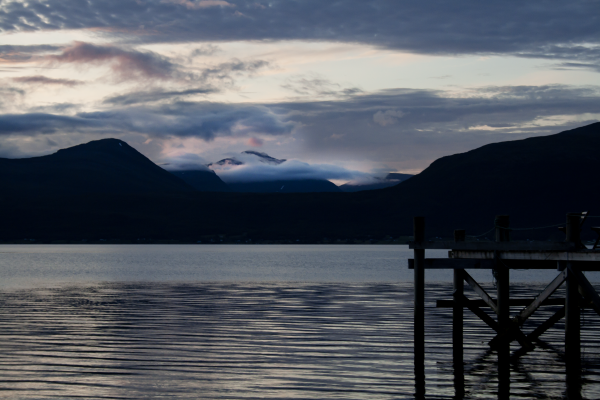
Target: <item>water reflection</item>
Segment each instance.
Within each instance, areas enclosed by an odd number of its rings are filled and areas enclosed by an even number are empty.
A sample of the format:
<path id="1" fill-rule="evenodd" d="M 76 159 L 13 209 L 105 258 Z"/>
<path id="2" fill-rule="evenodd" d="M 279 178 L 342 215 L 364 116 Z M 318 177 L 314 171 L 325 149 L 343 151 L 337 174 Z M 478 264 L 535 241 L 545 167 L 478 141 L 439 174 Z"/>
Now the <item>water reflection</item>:
<path id="1" fill-rule="evenodd" d="M 104 283 L 53 288 L 4 291 L 0 297 L 0 381 L 3 394 L 18 398 L 160 398 L 329 398 L 390 399 L 415 397 L 412 345 L 412 284 L 366 284 Z M 431 284 L 426 291 L 428 304 L 426 322 L 425 398 L 497 398 L 499 390 L 496 353 L 486 344 L 495 333 L 469 313 L 465 312 L 464 365 L 453 364 L 451 309 L 434 309 L 434 299 L 451 297 L 451 284 Z M 565 380 L 563 326 L 559 325 L 545 333 L 534 351 L 515 353 L 517 346 L 512 347 L 513 355 L 510 360 L 510 398 L 600 398 L 600 339 L 596 333 L 600 320 L 587 310 L 583 317 L 582 340 L 584 351 L 582 378 L 567 388 Z M 556 310 L 551 307 L 532 318 L 524 329 L 528 331 Z M 515 296 L 530 288 L 516 285 Z"/>

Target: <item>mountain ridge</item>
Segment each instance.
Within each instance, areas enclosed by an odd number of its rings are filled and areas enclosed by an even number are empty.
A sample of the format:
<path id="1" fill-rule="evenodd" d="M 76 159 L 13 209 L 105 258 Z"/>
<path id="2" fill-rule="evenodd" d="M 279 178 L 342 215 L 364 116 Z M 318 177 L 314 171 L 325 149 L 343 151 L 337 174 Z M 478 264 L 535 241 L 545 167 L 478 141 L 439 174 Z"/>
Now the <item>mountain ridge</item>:
<path id="1" fill-rule="evenodd" d="M 216 193 L 189 191 L 150 193 L 64 194 L 48 193 L 44 196 L 19 195 L 5 191 L 0 197 L 0 241 L 26 237 L 41 240 L 76 240 L 96 238 L 110 238 L 135 241 L 137 237 L 158 240 L 177 239 L 194 242 L 204 235 L 220 235 L 227 238 L 242 237 L 255 241 L 275 239 L 304 243 L 319 242 L 324 238 L 355 239 L 366 241 L 377 238 L 411 236 L 413 216 L 426 217 L 426 237 L 452 237 L 453 229 L 466 229 L 467 235 L 476 236 L 493 230 L 495 215 L 506 214 L 511 217 L 511 240 L 527 239 L 564 240 L 564 234 L 551 226 L 564 222 L 566 212 L 585 211 L 600 217 L 600 185 L 596 183 L 597 172 L 600 168 L 600 122 L 586 126 L 552 135 L 491 144 L 463 153 L 439 158 L 421 173 L 395 186 L 385 189 L 352 193 Z M 582 233 L 582 237 L 590 239 L 596 236 L 588 227 L 596 220 L 590 219 Z M 478 239 L 492 238 L 483 234 Z"/>

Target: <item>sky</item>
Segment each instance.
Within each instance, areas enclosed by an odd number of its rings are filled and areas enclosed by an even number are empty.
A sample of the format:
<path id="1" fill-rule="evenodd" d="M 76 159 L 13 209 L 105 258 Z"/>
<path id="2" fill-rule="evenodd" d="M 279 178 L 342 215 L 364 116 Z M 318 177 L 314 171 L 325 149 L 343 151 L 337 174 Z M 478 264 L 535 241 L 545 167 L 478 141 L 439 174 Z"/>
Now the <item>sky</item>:
<path id="1" fill-rule="evenodd" d="M 19 158 L 50 154 L 62 148 L 104 138 L 120 138 L 166 169 L 181 169 L 183 165 L 203 165 L 253 149 L 287 161 L 280 170 L 256 163 L 256 174 L 276 175 L 301 170 L 312 176 L 343 183 L 396 172 L 419 173 L 438 157 L 467 151 L 490 143 L 556 133 L 600 121 L 600 1 L 406 1 L 349 0 L 345 1 L 129 0 L 0 0 L 0 157 Z"/>

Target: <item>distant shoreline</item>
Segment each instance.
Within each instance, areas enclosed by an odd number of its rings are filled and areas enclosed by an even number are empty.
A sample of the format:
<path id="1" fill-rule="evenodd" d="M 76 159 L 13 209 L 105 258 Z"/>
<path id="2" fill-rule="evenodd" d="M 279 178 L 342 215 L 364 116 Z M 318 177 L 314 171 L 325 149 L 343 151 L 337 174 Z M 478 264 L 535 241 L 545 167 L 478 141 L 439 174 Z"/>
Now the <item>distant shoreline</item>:
<path id="1" fill-rule="evenodd" d="M 221 245 L 225 244 L 230 245 L 288 245 L 292 244 L 305 245 L 309 244 L 312 245 L 408 245 L 408 239 L 385 240 L 371 240 L 325 241 L 279 240 L 241 241 L 230 241 L 226 240 L 220 241 L 195 241 L 173 240 L 101 240 L 52 240 L 42 241 L 27 239 L 21 240 L 0 241 L 0 246 L 5 245 L 104 245 L 156 245 L 160 244 L 171 245 L 179 244 L 192 245 Z"/>

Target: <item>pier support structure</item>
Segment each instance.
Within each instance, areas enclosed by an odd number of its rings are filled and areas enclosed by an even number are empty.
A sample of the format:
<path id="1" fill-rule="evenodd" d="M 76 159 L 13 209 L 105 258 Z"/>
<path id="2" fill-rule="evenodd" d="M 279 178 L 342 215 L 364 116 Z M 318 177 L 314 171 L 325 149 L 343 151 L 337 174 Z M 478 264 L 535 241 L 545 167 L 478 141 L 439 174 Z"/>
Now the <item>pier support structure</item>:
<path id="1" fill-rule="evenodd" d="M 425 236 L 425 222 L 423 217 L 414 217 L 414 241 L 409 244 L 414 251 L 414 259 L 409 260 L 409 268 L 414 268 L 414 346 L 415 390 L 416 398 L 425 398 L 425 269 L 454 269 L 453 300 L 437 300 L 437 307 L 453 307 L 452 336 L 456 399 L 464 396 L 464 378 L 463 311 L 466 307 L 497 333 L 490 343 L 490 347 L 498 353 L 498 398 L 508 398 L 510 394 L 510 342 L 517 340 L 521 346 L 519 352 L 534 350 L 533 342 L 565 316 L 565 355 L 567 399 L 581 399 L 581 356 L 580 315 L 582 306 L 590 306 L 600 315 L 600 297 L 581 271 L 600 271 L 600 248 L 589 250 L 580 242 L 580 230 L 587 213 L 569 213 L 566 226 L 563 230 L 567 236 L 565 242 L 510 242 L 509 216 L 497 216 L 495 222 L 496 242 L 465 241 L 465 230 L 455 230 L 454 241 L 426 241 Z M 510 269 L 558 269 L 558 275 L 533 301 L 525 299 L 509 299 Z M 565 305 L 527 335 L 522 330 L 523 323 L 540 307 L 546 305 Z M 495 300 L 467 273 L 466 269 L 487 269 L 493 271 L 496 282 L 496 296 Z M 435 259 L 425 259 L 425 249 L 450 249 L 449 258 Z M 566 281 L 566 294 L 564 299 L 551 299 L 550 296 Z M 481 300 L 471 300 L 464 295 L 465 282 L 480 296 Z M 520 312 L 511 318 L 510 306 L 525 306 Z M 480 308 L 489 307 L 497 316 L 496 321 Z M 591 228 L 600 234 L 600 228 Z"/>

